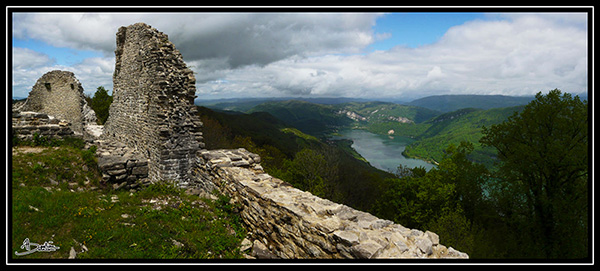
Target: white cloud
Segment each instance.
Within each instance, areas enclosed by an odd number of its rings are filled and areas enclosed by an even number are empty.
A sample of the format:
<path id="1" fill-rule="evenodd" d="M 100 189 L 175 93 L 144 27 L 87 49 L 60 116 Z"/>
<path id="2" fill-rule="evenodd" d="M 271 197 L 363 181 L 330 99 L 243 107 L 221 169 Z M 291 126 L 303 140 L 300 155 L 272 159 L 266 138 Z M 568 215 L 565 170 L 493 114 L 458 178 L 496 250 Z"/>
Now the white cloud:
<path id="1" fill-rule="evenodd" d="M 355 53 L 374 41 L 371 28 L 379 14 L 372 13 L 354 14 L 336 13 L 332 14 L 282 13 L 148 13 L 87 13 L 83 14 L 71 13 L 60 14 L 52 13 L 20 14 L 15 12 L 13 34 L 17 38 L 31 38 L 41 40 L 49 44 L 60 47 L 66 46 L 79 49 L 104 51 L 107 55 L 113 54 L 115 46 L 115 35 L 119 27 L 139 22 L 144 22 L 169 35 L 170 40 L 174 42 L 187 61 L 218 59 L 232 68 L 254 64 L 263 65 L 295 55 L 310 55 L 326 53 Z"/>
<path id="2" fill-rule="evenodd" d="M 116 31 L 114 23 L 106 16 L 95 14 L 67 13 L 37 13 L 33 14 L 25 13 L 15 13 L 13 21 L 13 36 L 22 39 L 30 38 L 42 41 L 50 45 L 58 47 L 70 47 L 75 49 L 109 51 L 114 47 L 114 40 L 110 41 L 110 37 L 114 38 Z"/>
<path id="3" fill-rule="evenodd" d="M 82 83 L 89 80 L 90 92 L 100 85 L 110 88 L 114 59 L 115 33 L 119 27 L 142 21 L 167 34 L 181 52 L 188 65 L 196 72 L 198 94 L 199 98 L 218 97 L 241 97 L 307 95 L 359 97 L 404 97 L 409 98 L 446 93 L 462 93 L 528 95 L 556 88 L 572 92 L 587 91 L 587 34 L 585 14 L 494 14 L 483 20 L 475 20 L 451 28 L 435 43 L 413 48 L 398 46 L 387 51 L 363 52 L 366 47 L 374 42 L 387 38 L 388 34 L 375 34 L 372 28 L 379 14 L 282 14 L 278 13 L 256 14 L 245 13 L 227 14 L 141 14 L 104 14 L 15 14 L 14 24 L 14 37 L 38 39 L 53 45 L 102 51 L 107 57 L 87 60 L 65 69 L 73 70 Z M 14 69 L 15 78 L 28 78 L 31 86 L 44 72 L 40 72 L 33 78 L 34 69 L 54 68 L 52 59 L 41 55 L 26 59 L 34 53 L 16 50 L 14 56 L 24 60 Z"/>
<path id="4" fill-rule="evenodd" d="M 90 94 L 96 91 L 97 87 L 102 86 L 106 89 L 112 91 L 113 87 L 112 82 L 112 76 L 114 71 L 115 59 L 114 57 L 96 57 L 92 58 L 89 58 L 73 66 L 70 70 L 74 72 L 76 76 L 82 84 L 85 93 Z"/>
<path id="5" fill-rule="evenodd" d="M 258 88 L 236 93 L 237 84 L 220 84 L 210 90 L 200 83 L 198 88 L 200 97 L 216 92 L 222 93 L 233 92 L 240 95 L 247 93 L 259 95 L 267 91 L 281 95 L 309 95 L 359 97 L 399 97 L 412 98 L 421 96 L 450 93 L 455 94 L 471 93 L 480 94 L 529 95 L 557 88 L 570 92 L 587 92 L 587 33 L 585 29 L 575 27 L 571 24 L 562 24 L 558 17 L 529 14 L 491 20 L 477 20 L 453 27 L 436 43 L 414 48 L 398 46 L 388 51 L 379 51 L 363 55 L 330 55 L 305 58 L 291 58 L 271 63 L 261 68 L 239 69 L 220 78 L 233 83 L 239 78 L 245 78 L 246 86 L 253 82 Z M 571 21 L 582 22 L 570 16 Z"/>
<path id="6" fill-rule="evenodd" d="M 45 54 L 37 52 L 27 48 L 20 48 L 16 47 L 18 48 L 13 48 L 12 56 L 13 64 L 12 62 L 13 70 L 18 69 L 28 69 L 46 65 L 56 62 Z"/>

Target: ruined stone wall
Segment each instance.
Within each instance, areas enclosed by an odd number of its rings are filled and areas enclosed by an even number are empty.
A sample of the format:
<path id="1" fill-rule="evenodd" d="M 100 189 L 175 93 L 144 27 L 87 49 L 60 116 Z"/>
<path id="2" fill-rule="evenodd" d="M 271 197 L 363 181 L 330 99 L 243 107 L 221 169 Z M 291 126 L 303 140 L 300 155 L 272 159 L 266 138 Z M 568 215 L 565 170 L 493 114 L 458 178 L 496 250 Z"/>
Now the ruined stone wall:
<path id="1" fill-rule="evenodd" d="M 389 220 L 380 219 L 368 213 L 356 210 L 342 204 L 338 204 L 292 187 L 288 184 L 263 172 L 259 164 L 261 158 L 242 149 L 235 150 L 217 150 L 203 151 L 202 156 L 206 163 L 197 168 L 204 172 L 200 175 L 214 183 L 222 193 L 228 194 L 241 207 L 240 214 L 250 234 L 254 248 L 253 255 L 262 258 L 303 259 L 378 259 L 401 258 L 458 258 L 467 259 L 468 255 L 441 244 L 438 235 L 432 232 L 406 228 Z"/>
<path id="2" fill-rule="evenodd" d="M 17 138 L 18 140 L 29 141 L 34 140 L 36 135 L 48 139 L 62 139 L 74 136 L 74 133 L 71 128 L 71 124 L 63 120 L 61 120 L 43 113 L 28 111 L 17 112 L 19 111 L 12 111 L 12 136 Z"/>
<path id="3" fill-rule="evenodd" d="M 116 34 L 117 47 L 115 52 L 116 62 L 113 78 L 113 102 L 109 110 L 109 117 L 104 128 L 104 136 L 123 143 L 148 159 L 149 177 L 153 180 L 172 180 L 184 186 L 189 180 L 190 168 L 195 160 L 196 154 L 203 146 L 202 139 L 201 126 L 194 103 L 195 93 L 195 78 L 192 71 L 185 64 L 180 53 L 168 39 L 167 35 L 143 23 L 138 23 L 125 27 L 121 27 Z"/>
<path id="4" fill-rule="evenodd" d="M 59 119 L 65 120 L 71 123 L 71 128 L 75 133 L 82 134 L 86 123 L 95 123 L 96 119 L 94 112 L 90 109 L 85 101 L 81 84 L 72 72 L 66 71 L 54 70 L 45 74 L 37 80 L 30 93 L 24 105 L 18 110 L 23 111 L 32 111 L 47 114 Z"/>

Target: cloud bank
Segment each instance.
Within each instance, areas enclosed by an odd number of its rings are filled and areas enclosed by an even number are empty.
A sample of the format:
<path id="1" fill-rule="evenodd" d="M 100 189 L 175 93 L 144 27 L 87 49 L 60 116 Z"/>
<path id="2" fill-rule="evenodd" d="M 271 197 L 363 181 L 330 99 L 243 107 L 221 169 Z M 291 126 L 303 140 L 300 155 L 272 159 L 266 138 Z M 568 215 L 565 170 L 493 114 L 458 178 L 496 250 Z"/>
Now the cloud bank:
<path id="1" fill-rule="evenodd" d="M 26 48 L 13 48 L 13 93 L 27 92 L 40 76 L 51 69 L 60 68 L 73 71 L 88 91 L 102 85 L 112 89 L 112 71 L 114 67 L 115 34 L 118 28 L 137 22 L 145 22 L 165 33 L 182 53 L 186 62 L 196 73 L 198 98 L 288 96 L 304 96 L 386 98 L 413 98 L 438 94 L 485 94 L 530 95 L 556 88 L 575 93 L 587 91 L 588 68 L 586 14 L 526 14 L 490 15 L 486 20 L 476 20 L 452 27 L 437 42 L 414 48 L 398 46 L 386 51 L 366 52 L 367 46 L 387 37 L 388 33 L 376 33 L 374 29 L 380 14 L 367 13 L 293 14 L 275 13 L 145 14 L 141 13 L 59 14 L 13 14 L 13 37 L 17 39 L 36 39 L 54 46 L 102 52 L 103 57 L 90 58 L 69 67 L 58 67 L 52 57 Z"/>
<path id="2" fill-rule="evenodd" d="M 222 80 L 200 84 L 199 90 L 205 94 L 238 93 L 256 93 L 262 95 L 314 95 L 323 96 L 412 98 L 440 94 L 484 94 L 529 95 L 557 88 L 572 92 L 587 92 L 587 31 L 546 18 L 532 15 L 515 17 L 510 20 L 473 21 L 451 28 L 438 42 L 417 48 L 395 47 L 390 50 L 358 55 L 329 55 L 306 58 L 291 58 L 269 64 L 264 67 L 247 67 L 224 74 Z"/>

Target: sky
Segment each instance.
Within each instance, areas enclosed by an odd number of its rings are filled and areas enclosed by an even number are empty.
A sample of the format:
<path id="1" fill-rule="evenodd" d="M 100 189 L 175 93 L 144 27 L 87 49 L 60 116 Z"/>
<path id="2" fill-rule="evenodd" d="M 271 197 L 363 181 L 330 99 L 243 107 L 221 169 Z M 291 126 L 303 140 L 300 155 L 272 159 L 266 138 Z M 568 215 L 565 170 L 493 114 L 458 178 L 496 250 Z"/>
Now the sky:
<path id="1" fill-rule="evenodd" d="M 93 94 L 100 85 L 111 91 L 115 61 L 116 33 L 119 27 L 144 22 L 167 34 L 195 74 L 198 99 L 266 97 L 340 97 L 409 100 L 431 95 L 452 94 L 478 94 L 527 96 L 557 88 L 566 92 L 581 93 L 588 91 L 588 14 L 569 11 L 540 13 L 526 12 L 500 13 L 487 10 L 480 12 L 404 12 L 400 13 L 346 12 L 279 13 L 221 12 L 190 13 L 95 12 L 69 12 L 53 13 L 51 9 L 43 12 L 12 12 L 12 97 L 26 97 L 38 78 L 50 70 L 71 70 L 82 84 L 86 94 Z"/>

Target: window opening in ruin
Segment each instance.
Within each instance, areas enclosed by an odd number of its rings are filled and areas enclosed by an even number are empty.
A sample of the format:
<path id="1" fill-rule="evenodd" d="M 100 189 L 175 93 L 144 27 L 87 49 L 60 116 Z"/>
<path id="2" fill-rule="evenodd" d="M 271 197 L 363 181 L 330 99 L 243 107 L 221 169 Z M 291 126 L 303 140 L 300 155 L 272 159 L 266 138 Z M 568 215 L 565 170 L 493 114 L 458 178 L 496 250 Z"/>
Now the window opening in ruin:
<path id="1" fill-rule="evenodd" d="M 43 84 L 45 85 L 45 87 L 49 92 L 51 89 L 51 85 L 52 84 L 48 83 Z"/>
<path id="2" fill-rule="evenodd" d="M 70 84 L 71 89 L 74 90 L 74 84 Z"/>

